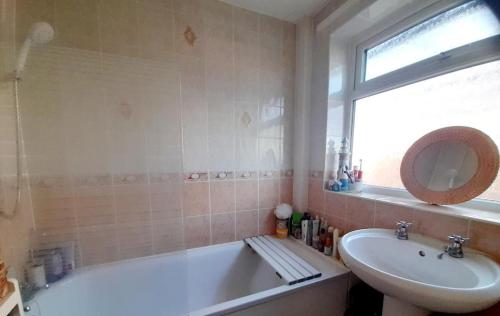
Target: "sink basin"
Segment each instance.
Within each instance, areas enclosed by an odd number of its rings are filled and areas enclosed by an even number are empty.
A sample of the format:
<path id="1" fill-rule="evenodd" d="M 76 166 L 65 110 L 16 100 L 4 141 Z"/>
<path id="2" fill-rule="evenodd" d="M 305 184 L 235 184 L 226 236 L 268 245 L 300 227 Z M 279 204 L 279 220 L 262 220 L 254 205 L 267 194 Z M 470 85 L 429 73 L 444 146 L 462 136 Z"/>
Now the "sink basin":
<path id="1" fill-rule="evenodd" d="M 381 229 L 364 229 L 348 233 L 341 240 L 339 251 L 342 258 L 346 264 L 358 277 L 371 286 L 385 294 L 384 301 L 384 315 L 426 315 L 432 311 L 450 313 L 465 313 L 477 311 L 490 307 L 500 300 L 500 266 L 489 258 L 482 254 L 473 250 L 465 249 L 465 257 L 460 259 L 451 257 L 447 254 L 440 256 L 445 243 L 440 241 L 416 234 L 410 234 L 409 240 L 400 240 L 396 238 L 393 230 Z"/>

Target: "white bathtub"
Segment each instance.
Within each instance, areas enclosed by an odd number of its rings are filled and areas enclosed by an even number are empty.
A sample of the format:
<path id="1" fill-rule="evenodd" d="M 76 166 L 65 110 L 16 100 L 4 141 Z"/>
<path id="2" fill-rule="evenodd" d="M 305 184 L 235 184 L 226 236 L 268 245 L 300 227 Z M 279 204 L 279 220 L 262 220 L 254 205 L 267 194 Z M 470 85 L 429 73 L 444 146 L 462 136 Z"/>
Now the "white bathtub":
<path id="1" fill-rule="evenodd" d="M 26 303 L 31 309 L 25 316 L 141 316 L 146 315 L 167 316 L 190 315 L 276 315 L 284 311 L 288 315 L 343 315 L 347 290 L 348 271 L 336 261 L 302 245 L 301 242 L 289 239 L 281 242 L 312 265 L 322 273 L 322 277 L 290 286 L 285 284 L 270 266 L 241 241 L 182 251 L 156 256 L 124 261 L 81 269 L 70 276 L 37 293 L 33 300 Z"/>

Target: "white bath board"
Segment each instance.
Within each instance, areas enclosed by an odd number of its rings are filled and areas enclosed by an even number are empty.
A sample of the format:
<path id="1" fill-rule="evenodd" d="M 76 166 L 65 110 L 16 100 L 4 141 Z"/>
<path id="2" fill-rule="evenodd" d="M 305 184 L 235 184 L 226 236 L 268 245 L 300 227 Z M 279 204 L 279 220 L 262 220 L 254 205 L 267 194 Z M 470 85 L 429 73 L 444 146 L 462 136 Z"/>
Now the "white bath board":
<path id="1" fill-rule="evenodd" d="M 283 278 L 289 285 L 320 277 L 321 273 L 305 261 L 296 255 L 270 236 L 257 236 L 255 237 L 244 238 L 244 242 L 248 245 L 275 269 L 277 274 Z"/>

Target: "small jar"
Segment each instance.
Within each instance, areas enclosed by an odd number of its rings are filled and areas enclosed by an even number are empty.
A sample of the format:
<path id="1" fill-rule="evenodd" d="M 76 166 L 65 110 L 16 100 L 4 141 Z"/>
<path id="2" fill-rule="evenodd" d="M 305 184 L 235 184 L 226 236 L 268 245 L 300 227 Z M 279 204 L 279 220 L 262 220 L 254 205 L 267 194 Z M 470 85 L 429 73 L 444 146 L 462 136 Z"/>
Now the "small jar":
<path id="1" fill-rule="evenodd" d="M 287 220 L 280 219 L 276 219 L 276 236 L 279 238 L 287 238 L 288 236 L 288 231 Z"/>

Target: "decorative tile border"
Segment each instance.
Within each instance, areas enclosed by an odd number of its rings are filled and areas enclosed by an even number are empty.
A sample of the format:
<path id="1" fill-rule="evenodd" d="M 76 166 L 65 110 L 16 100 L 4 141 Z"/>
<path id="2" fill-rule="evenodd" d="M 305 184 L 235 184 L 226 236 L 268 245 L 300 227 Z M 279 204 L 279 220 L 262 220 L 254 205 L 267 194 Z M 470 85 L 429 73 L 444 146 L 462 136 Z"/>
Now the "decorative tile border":
<path id="1" fill-rule="evenodd" d="M 149 179 L 150 183 L 165 183 L 179 180 L 179 182 L 182 178 L 182 173 L 160 173 L 162 172 L 158 173 L 149 174 Z"/>
<path id="2" fill-rule="evenodd" d="M 293 169 L 290 169 L 286 170 L 282 170 L 281 173 L 281 178 L 292 178 L 294 174 L 294 173 Z"/>
<path id="3" fill-rule="evenodd" d="M 143 184 L 147 183 L 147 175 L 145 174 L 120 174 L 118 175 L 113 175 L 113 184 L 117 185 L 124 184 Z"/>
<path id="4" fill-rule="evenodd" d="M 188 172 L 184 173 L 184 181 L 196 182 L 203 181 L 208 181 L 208 173 L 206 172 L 199 172 L 196 171 L 192 172 Z"/>
<path id="5" fill-rule="evenodd" d="M 267 170 L 265 171 L 260 171 L 259 176 L 259 178 L 268 178 L 270 179 L 275 178 L 279 178 L 281 174 L 281 171 L 275 170 Z"/>
<path id="6" fill-rule="evenodd" d="M 105 175 L 77 175 L 73 176 L 73 183 L 75 187 L 90 186 L 96 186 L 111 185 L 113 182 L 113 178 L 111 175 L 107 174 Z"/>
<path id="7" fill-rule="evenodd" d="M 255 171 L 237 171 L 235 177 L 236 180 L 244 180 L 257 179 L 258 175 L 259 174 Z"/>
<path id="8" fill-rule="evenodd" d="M 323 178 L 324 171 L 322 170 L 311 170 L 309 176 L 312 178 Z"/>
<path id="9" fill-rule="evenodd" d="M 233 180 L 234 178 L 234 172 L 230 171 L 217 171 L 215 172 L 211 172 L 210 175 L 210 180 L 220 181 L 229 180 Z"/>
<path id="10" fill-rule="evenodd" d="M 34 188 L 50 188 L 63 187 L 70 183 L 70 179 L 69 177 L 61 176 L 33 176 L 29 179 L 31 179 L 31 186 Z"/>

